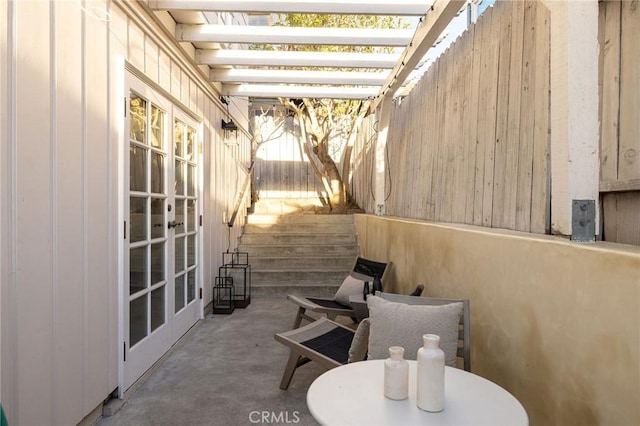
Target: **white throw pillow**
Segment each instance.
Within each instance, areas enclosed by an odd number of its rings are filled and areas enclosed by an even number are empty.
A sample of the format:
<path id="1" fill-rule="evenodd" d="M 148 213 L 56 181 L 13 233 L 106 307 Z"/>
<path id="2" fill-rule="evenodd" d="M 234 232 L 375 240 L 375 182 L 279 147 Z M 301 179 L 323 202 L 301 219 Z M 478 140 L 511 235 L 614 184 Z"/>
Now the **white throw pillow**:
<path id="1" fill-rule="evenodd" d="M 458 346 L 458 326 L 463 310 L 463 302 L 457 302 L 445 305 L 412 305 L 388 301 L 377 296 L 370 296 L 366 298 L 369 310 L 370 330 L 368 349 L 368 359 L 385 359 L 389 357 L 388 349 L 392 346 L 402 346 L 405 350 L 405 358 L 415 360 L 419 348 L 423 346 L 423 334 L 435 334 L 440 336 L 440 348 L 445 352 L 445 364 L 449 366 L 455 366 Z"/>
<path id="2" fill-rule="evenodd" d="M 344 280 L 334 297 L 335 301 L 344 305 L 349 306 L 350 304 L 349 297 L 362 294 L 364 286 L 364 281 L 355 278 L 350 275 L 348 275 Z"/>

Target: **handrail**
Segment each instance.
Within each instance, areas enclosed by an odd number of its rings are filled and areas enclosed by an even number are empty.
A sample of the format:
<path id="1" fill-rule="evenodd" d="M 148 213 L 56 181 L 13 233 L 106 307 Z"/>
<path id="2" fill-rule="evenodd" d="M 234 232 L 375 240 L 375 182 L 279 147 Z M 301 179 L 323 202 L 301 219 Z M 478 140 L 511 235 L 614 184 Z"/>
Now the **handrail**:
<path id="1" fill-rule="evenodd" d="M 251 180 L 254 166 L 254 161 L 252 161 L 250 166 L 247 172 L 247 175 L 235 203 L 233 212 L 230 219 L 227 224 L 229 228 L 233 227 L 236 218 L 241 204 L 242 203 L 242 199 Z"/>

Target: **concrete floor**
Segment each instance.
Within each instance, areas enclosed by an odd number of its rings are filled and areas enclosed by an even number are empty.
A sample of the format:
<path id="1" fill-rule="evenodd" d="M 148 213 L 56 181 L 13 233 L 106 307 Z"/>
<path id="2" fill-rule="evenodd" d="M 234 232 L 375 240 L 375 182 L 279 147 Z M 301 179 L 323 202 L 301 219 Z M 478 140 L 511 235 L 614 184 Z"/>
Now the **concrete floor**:
<path id="1" fill-rule="evenodd" d="M 95 424 L 99 426 L 128 425 L 225 425 L 279 424 L 318 425 L 307 410 L 306 395 L 308 387 L 324 370 L 315 363 L 308 363 L 298 369 L 287 392 L 280 390 L 279 385 L 288 354 L 288 349 L 274 340 L 274 334 L 291 328 L 297 308 L 283 296 L 261 296 L 253 299 L 247 309 L 237 309 L 230 315 L 208 316 L 184 339 L 171 352 L 169 356 L 113 416 L 102 418 Z"/>

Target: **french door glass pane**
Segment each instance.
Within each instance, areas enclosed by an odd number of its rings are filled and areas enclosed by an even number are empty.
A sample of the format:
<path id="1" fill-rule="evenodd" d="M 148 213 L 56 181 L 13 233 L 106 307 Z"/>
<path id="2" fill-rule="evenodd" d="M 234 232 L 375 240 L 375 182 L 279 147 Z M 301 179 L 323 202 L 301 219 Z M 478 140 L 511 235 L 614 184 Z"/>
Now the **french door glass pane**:
<path id="1" fill-rule="evenodd" d="M 196 215 L 196 207 L 195 209 L 196 204 L 195 200 L 187 200 L 187 213 L 186 217 L 187 231 L 195 231 Z"/>
<path id="2" fill-rule="evenodd" d="M 196 235 L 189 235 L 187 238 L 187 267 L 195 265 L 196 257 Z"/>
<path id="3" fill-rule="evenodd" d="M 187 303 L 189 303 L 195 299 L 196 287 L 196 281 L 195 276 L 196 270 L 194 269 L 188 272 L 187 281 Z"/>
<path id="4" fill-rule="evenodd" d="M 130 139 L 146 144 L 147 142 L 146 132 L 147 116 L 146 112 L 147 104 L 146 100 L 131 92 L 130 101 Z"/>
<path id="5" fill-rule="evenodd" d="M 165 199 L 155 198 L 151 198 L 151 239 L 164 237 L 165 230 L 166 226 L 166 222 L 164 214 L 165 210 L 164 203 Z"/>
<path id="6" fill-rule="evenodd" d="M 142 339 L 147 336 L 147 306 L 148 294 L 145 294 L 140 297 L 130 301 L 129 320 L 129 327 L 130 347 L 132 347 Z"/>
<path id="7" fill-rule="evenodd" d="M 184 145 L 184 130 L 185 124 L 178 120 L 175 120 L 175 125 L 174 129 L 175 135 L 175 155 L 181 157 L 185 156 L 184 155 L 183 149 Z"/>
<path id="8" fill-rule="evenodd" d="M 165 115 L 164 112 L 154 105 L 151 105 L 151 145 L 157 148 L 163 148 L 164 132 L 164 119 Z"/>
<path id="9" fill-rule="evenodd" d="M 195 196 L 195 166 L 189 165 L 187 167 L 187 195 L 190 196 Z"/>
<path id="10" fill-rule="evenodd" d="M 176 195 L 184 195 L 184 162 L 177 160 L 175 162 L 175 189 Z"/>
<path id="11" fill-rule="evenodd" d="M 175 205 L 176 203 L 176 209 L 175 213 L 176 223 L 182 223 L 182 225 L 176 226 L 176 234 L 184 233 L 185 225 L 184 227 L 185 219 L 185 200 L 176 200 Z"/>
<path id="12" fill-rule="evenodd" d="M 134 248 L 130 249 L 130 263 L 129 267 L 130 271 L 130 295 L 147 288 L 147 246 L 142 247 Z"/>
<path id="13" fill-rule="evenodd" d="M 192 128 L 191 127 L 187 127 L 187 149 L 186 158 L 189 160 L 193 161 L 195 158 L 195 151 L 194 153 L 195 141 L 196 131 Z"/>
<path id="14" fill-rule="evenodd" d="M 134 242 L 146 240 L 147 236 L 147 214 L 146 216 L 147 199 L 138 197 L 130 197 L 130 215 L 129 219 L 130 227 L 130 242 Z"/>
<path id="15" fill-rule="evenodd" d="M 156 152 L 151 152 L 151 193 L 164 194 L 164 155 Z"/>
<path id="16" fill-rule="evenodd" d="M 166 286 L 164 285 L 156 289 L 151 292 L 151 330 L 152 332 L 160 326 L 165 323 L 165 290 Z"/>
<path id="17" fill-rule="evenodd" d="M 185 275 L 183 274 L 175 278 L 175 285 L 174 283 L 175 291 L 175 311 L 176 313 L 182 309 L 185 305 L 185 292 L 184 283 Z"/>
<path id="18" fill-rule="evenodd" d="M 184 237 L 176 237 L 175 240 L 175 272 L 178 273 L 185 269 L 184 265 L 185 261 L 184 251 L 185 239 Z"/>
<path id="19" fill-rule="evenodd" d="M 131 145 L 130 148 L 130 190 L 135 191 L 146 192 L 146 156 L 147 150 L 139 146 Z"/>
<path id="20" fill-rule="evenodd" d="M 165 243 L 164 242 L 160 243 L 156 243 L 151 245 L 151 283 L 152 285 L 161 281 L 165 279 Z"/>

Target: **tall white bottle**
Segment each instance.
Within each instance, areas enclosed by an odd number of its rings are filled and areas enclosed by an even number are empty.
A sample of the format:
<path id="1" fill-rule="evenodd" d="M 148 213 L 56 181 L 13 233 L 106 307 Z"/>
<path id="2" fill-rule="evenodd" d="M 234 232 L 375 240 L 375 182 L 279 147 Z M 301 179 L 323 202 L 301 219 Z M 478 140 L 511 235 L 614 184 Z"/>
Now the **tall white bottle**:
<path id="1" fill-rule="evenodd" d="M 407 360 L 403 358 L 405 348 L 397 346 L 393 346 L 389 348 L 390 357 L 385 360 L 384 381 L 384 393 L 385 397 L 395 400 L 402 400 L 408 398 L 408 389 L 409 367 Z"/>
<path id="2" fill-rule="evenodd" d="M 431 412 L 438 412 L 444 410 L 444 363 L 445 359 L 444 352 L 439 348 L 440 336 L 432 334 L 423 335 L 424 346 L 417 351 L 417 405 L 420 409 Z"/>

